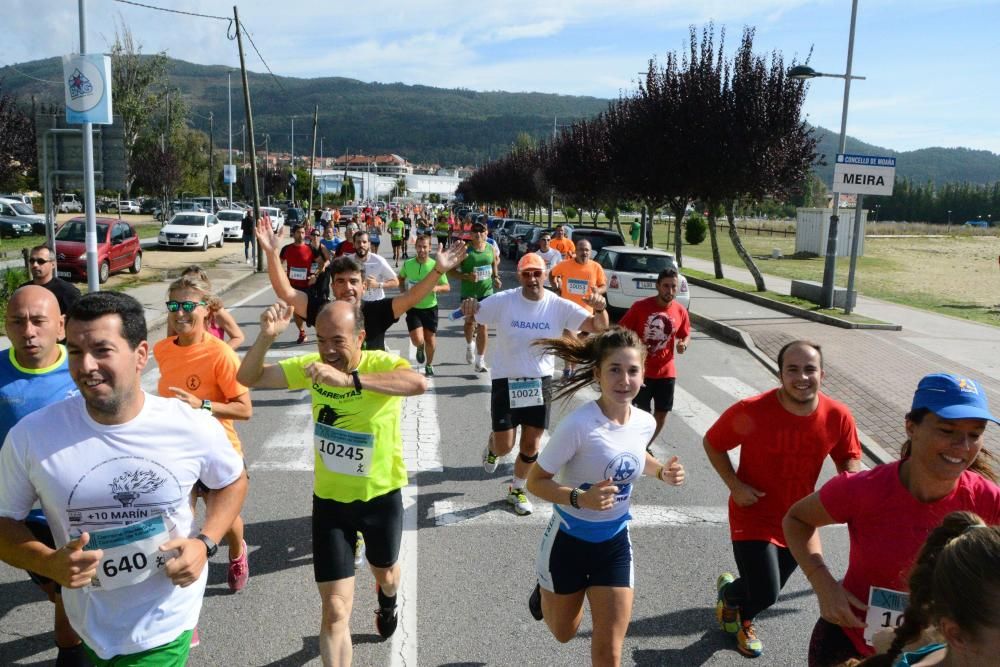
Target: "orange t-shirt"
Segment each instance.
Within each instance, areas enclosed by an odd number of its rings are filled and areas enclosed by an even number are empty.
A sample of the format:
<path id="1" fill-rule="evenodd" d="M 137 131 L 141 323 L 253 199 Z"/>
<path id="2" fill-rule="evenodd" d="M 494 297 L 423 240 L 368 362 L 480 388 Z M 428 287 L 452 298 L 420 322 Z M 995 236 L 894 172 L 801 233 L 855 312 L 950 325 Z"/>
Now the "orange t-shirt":
<path id="1" fill-rule="evenodd" d="M 237 382 L 236 376 L 240 363 L 238 355 L 227 344 L 207 332 L 201 342 L 186 346 L 176 344 L 176 336 L 169 337 L 157 343 L 152 350 L 160 371 L 160 377 L 157 390 L 160 396 L 173 397 L 170 387 L 177 387 L 189 392 L 199 398 L 221 403 L 228 402 L 248 392 L 248 388 Z M 234 448 L 242 455 L 241 443 L 234 427 L 232 419 L 218 418 Z"/>
<path id="2" fill-rule="evenodd" d="M 597 262 L 588 259 L 585 264 L 580 264 L 574 259 L 567 259 L 559 263 L 551 272 L 551 276 L 561 278 L 561 288 L 560 295 L 564 298 L 572 301 L 592 313 L 593 309 L 583 301 L 584 297 L 591 293 L 598 287 L 604 287 L 606 283 L 606 277 L 603 269 Z"/>
<path id="3" fill-rule="evenodd" d="M 552 238 L 549 243 L 550 247 L 555 249 L 563 255 L 564 260 L 573 258 L 575 254 L 575 243 L 567 237 L 564 237 L 560 239 Z"/>
<path id="4" fill-rule="evenodd" d="M 738 402 L 726 410 L 704 436 L 710 445 L 719 452 L 741 446 L 739 465 L 736 474 L 739 480 L 766 494 L 748 507 L 737 506 L 730 497 L 729 512 L 732 541 L 767 541 L 782 547 L 786 545 L 781 522 L 791 505 L 813 492 L 824 460 L 829 455 L 836 464 L 861 457 L 861 448 L 853 416 L 845 405 L 820 393 L 817 408 L 809 416 L 797 416 L 787 411 L 778 400 L 777 388 Z"/>

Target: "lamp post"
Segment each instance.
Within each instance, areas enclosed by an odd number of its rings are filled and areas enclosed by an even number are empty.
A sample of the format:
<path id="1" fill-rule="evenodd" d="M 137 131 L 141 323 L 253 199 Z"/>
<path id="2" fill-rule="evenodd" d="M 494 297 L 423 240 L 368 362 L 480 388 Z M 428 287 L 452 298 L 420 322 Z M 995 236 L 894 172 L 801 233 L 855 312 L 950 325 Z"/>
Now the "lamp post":
<path id="1" fill-rule="evenodd" d="M 231 72 L 227 72 L 228 88 L 228 164 L 233 165 L 232 132 L 232 114 L 231 91 Z M 228 192 L 229 206 L 233 207 L 233 184 L 231 181 L 228 185 Z"/>
<path id="2" fill-rule="evenodd" d="M 818 72 L 807 66 L 796 66 L 788 70 L 788 76 L 793 79 L 802 80 L 820 77 L 844 78 L 844 90 L 840 137 L 838 153 L 844 154 L 846 146 L 846 124 L 849 105 L 850 86 L 852 79 L 862 79 L 866 77 L 852 76 L 853 51 L 858 0 L 852 0 L 852 8 L 846 69 L 846 74 L 834 74 Z M 834 192 L 832 205 L 833 209 L 828 232 L 820 306 L 824 308 L 833 308 L 834 290 L 839 219 L 840 193 Z"/>
<path id="3" fill-rule="evenodd" d="M 948 226 L 950 227 L 951 223 L 951 216 L 952 210 L 949 209 L 947 212 L 948 216 L 947 221 Z"/>

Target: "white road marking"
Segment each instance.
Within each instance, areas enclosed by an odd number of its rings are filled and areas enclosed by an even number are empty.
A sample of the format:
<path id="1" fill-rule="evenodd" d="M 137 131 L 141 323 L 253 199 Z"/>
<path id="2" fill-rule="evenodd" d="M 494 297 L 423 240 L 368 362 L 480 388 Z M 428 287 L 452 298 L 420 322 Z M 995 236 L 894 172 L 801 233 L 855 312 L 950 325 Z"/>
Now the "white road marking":
<path id="1" fill-rule="evenodd" d="M 308 392 L 300 392 L 299 401 L 284 409 L 282 423 L 291 426 L 277 429 L 260 445 L 259 454 L 250 467 L 252 471 L 280 471 L 313 472 L 315 456 L 313 449 L 313 435 L 311 398 Z"/>
<path id="2" fill-rule="evenodd" d="M 537 510 L 528 516 L 516 516 L 505 504 L 491 503 L 484 505 L 450 500 L 434 501 L 428 517 L 433 520 L 436 526 L 450 526 L 495 525 L 499 524 L 514 525 L 543 525 L 548 523 L 552 511 L 551 506 L 540 502 Z M 630 509 L 633 518 L 629 525 L 636 526 L 720 526 L 728 523 L 727 507 L 679 506 L 655 506 L 631 504 Z"/>
<path id="3" fill-rule="evenodd" d="M 676 384 L 675 388 L 673 414 L 681 418 L 698 435 L 703 436 L 719 417 L 720 415 L 680 386 Z M 739 447 L 727 452 L 734 469 L 738 467 L 739 461 Z"/>
<path id="4" fill-rule="evenodd" d="M 748 384 L 739 379 L 734 377 L 712 376 L 703 376 L 704 379 L 724 392 L 738 400 L 742 400 L 757 395 L 761 392 Z"/>

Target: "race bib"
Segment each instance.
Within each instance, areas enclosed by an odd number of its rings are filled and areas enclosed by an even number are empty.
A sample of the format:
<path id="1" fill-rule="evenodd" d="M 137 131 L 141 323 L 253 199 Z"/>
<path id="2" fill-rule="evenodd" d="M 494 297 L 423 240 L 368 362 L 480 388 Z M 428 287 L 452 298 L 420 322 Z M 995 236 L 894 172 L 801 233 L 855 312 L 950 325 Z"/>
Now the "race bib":
<path id="1" fill-rule="evenodd" d="M 89 551 L 101 549 L 105 552 L 97 570 L 97 575 L 92 585 L 103 590 L 112 590 L 140 583 L 164 567 L 173 554 L 159 551 L 159 546 L 169 540 L 169 534 L 162 517 L 158 515 L 137 523 L 90 532 L 90 540 L 84 550 Z"/>
<path id="2" fill-rule="evenodd" d="M 354 432 L 315 422 L 314 435 L 314 443 L 324 465 L 329 471 L 353 476 L 368 477 L 370 463 L 373 453 L 373 434 Z"/>
<path id="3" fill-rule="evenodd" d="M 289 278 L 292 280 L 307 280 L 308 274 L 307 269 L 303 267 L 293 267 L 289 269 Z"/>
<path id="4" fill-rule="evenodd" d="M 870 589 L 867 614 L 865 621 L 867 626 L 864 631 L 864 639 L 869 646 L 874 646 L 873 639 L 876 634 L 885 630 L 893 630 L 903 623 L 903 613 L 908 603 L 909 594 L 907 593 L 873 586 Z"/>
<path id="5" fill-rule="evenodd" d="M 589 281 L 582 279 L 577 279 L 569 278 L 567 281 L 567 290 L 569 294 L 583 296 L 587 295 L 589 287 Z"/>
<path id="6" fill-rule="evenodd" d="M 544 405 L 544 398 L 542 390 L 542 378 L 510 378 L 508 382 L 509 404 L 511 409 L 531 407 Z"/>
<path id="7" fill-rule="evenodd" d="M 492 276 L 492 265 L 482 265 L 474 267 L 475 280 L 478 282 L 488 280 L 490 280 Z"/>
<path id="8" fill-rule="evenodd" d="M 319 265 L 318 262 L 313 262 L 310 267 L 309 272 L 312 273 L 316 273 L 318 270 Z"/>

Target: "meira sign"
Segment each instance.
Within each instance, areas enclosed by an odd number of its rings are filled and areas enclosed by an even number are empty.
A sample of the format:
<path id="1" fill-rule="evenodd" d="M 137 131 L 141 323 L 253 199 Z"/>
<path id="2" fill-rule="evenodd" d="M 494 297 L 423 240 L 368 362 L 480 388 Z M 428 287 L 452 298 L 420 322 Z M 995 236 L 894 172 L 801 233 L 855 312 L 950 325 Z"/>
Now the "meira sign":
<path id="1" fill-rule="evenodd" d="M 893 190 L 895 173 L 895 157 L 874 156 L 853 154 L 838 154 L 836 160 L 832 190 L 841 194 L 848 193 L 867 195 L 891 195 Z"/>

